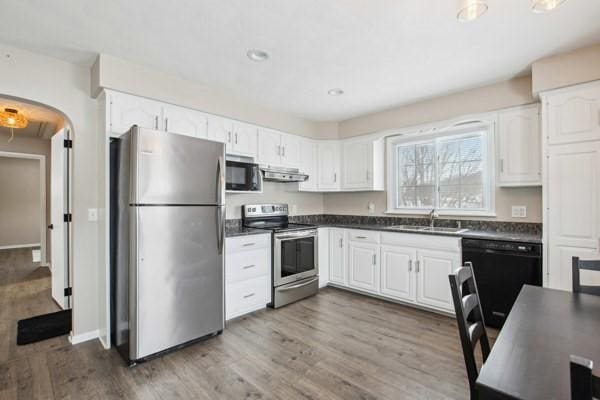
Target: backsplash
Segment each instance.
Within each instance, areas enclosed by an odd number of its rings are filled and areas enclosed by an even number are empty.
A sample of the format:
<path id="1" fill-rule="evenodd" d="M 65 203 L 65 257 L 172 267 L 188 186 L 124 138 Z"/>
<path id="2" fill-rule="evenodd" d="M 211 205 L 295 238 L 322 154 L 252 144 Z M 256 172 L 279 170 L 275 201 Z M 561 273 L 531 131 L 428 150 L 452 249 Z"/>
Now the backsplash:
<path id="1" fill-rule="evenodd" d="M 290 216 L 290 222 L 312 224 L 344 224 L 367 225 L 380 225 L 384 226 L 397 225 L 428 225 L 430 221 L 426 218 L 381 216 L 364 216 L 346 215 L 316 214 L 314 215 L 302 215 Z M 460 227 L 472 230 L 508 233 L 519 233 L 541 235 L 542 231 L 542 223 L 533 223 L 511 222 L 487 220 L 459 220 L 453 219 L 437 218 L 434 226 L 443 227 Z M 227 228 L 233 228 L 241 226 L 241 219 L 230 219 L 226 221 Z"/>

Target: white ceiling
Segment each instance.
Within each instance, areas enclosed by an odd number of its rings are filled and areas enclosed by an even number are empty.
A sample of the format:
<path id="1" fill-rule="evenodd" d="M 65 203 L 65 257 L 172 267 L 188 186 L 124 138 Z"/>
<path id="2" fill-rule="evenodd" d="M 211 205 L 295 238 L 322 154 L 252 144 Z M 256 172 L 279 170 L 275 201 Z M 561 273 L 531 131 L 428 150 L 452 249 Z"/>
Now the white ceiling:
<path id="1" fill-rule="evenodd" d="M 530 0 L 489 0 L 489 12 L 473 23 L 461 24 L 456 21 L 457 0 L 180 0 L 176 1 L 136 0 L 29 0 L 5 2 L 0 17 L 0 41 L 78 63 L 91 63 L 96 53 L 106 53 L 141 64 L 157 68 L 199 83 L 220 88 L 259 105 L 288 112 L 311 120 L 340 120 L 455 91 L 507 79 L 527 72 L 532 62 L 541 57 L 600 42 L 600 0 L 569 0 L 552 13 L 539 15 L 530 12 Z M 266 63 L 255 63 L 246 58 L 247 49 L 267 50 L 271 57 Z M 327 96 L 328 89 L 340 87 L 347 93 L 339 97 Z"/>

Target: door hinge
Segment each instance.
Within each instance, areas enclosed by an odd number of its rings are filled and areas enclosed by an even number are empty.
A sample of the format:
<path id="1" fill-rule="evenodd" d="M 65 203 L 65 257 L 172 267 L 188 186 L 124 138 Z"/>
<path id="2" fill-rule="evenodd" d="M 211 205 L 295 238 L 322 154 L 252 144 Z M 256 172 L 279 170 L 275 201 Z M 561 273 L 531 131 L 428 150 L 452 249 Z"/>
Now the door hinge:
<path id="1" fill-rule="evenodd" d="M 72 287 L 68 287 L 64 289 L 64 295 L 65 297 L 73 295 L 72 294 Z"/>
<path id="2" fill-rule="evenodd" d="M 64 148 L 72 148 L 72 140 L 70 139 L 65 139 L 64 142 Z"/>
<path id="3" fill-rule="evenodd" d="M 68 213 L 64 214 L 64 222 L 72 222 L 72 215 L 71 213 Z"/>

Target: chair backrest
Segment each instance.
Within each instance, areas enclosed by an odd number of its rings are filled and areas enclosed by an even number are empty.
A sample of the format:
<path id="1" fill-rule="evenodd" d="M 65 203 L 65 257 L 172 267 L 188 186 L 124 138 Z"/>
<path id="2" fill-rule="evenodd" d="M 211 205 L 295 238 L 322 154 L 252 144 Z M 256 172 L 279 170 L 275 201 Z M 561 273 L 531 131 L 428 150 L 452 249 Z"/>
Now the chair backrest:
<path id="1" fill-rule="evenodd" d="M 571 355 L 570 358 L 570 370 L 571 392 L 571 400 L 591 400 L 594 398 L 600 398 L 600 377 L 593 374 L 593 362 L 590 360 L 579 356 Z"/>
<path id="2" fill-rule="evenodd" d="M 480 345 L 484 363 L 490 352 L 490 347 L 482 312 L 476 283 L 471 264 L 466 262 L 466 265 L 457 269 L 454 274 L 449 274 L 449 279 L 457 321 L 468 377 L 471 395 L 471 399 L 477 399 L 477 393 L 475 383 L 478 376 L 478 370 L 475 357 L 475 348 L 478 342 Z"/>
<path id="3" fill-rule="evenodd" d="M 600 260 L 580 260 L 579 257 L 572 257 L 572 271 L 573 293 L 582 293 L 595 295 L 600 296 L 600 286 L 581 285 L 580 280 L 580 270 L 589 270 L 596 271 L 600 272 Z"/>

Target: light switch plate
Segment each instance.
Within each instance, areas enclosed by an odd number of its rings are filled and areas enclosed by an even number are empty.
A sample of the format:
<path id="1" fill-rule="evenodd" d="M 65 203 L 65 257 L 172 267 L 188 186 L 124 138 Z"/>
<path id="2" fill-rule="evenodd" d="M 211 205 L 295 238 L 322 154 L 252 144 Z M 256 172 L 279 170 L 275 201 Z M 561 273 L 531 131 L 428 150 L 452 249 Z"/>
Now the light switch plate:
<path id="1" fill-rule="evenodd" d="M 88 208 L 88 221 L 91 222 L 96 222 L 98 219 L 98 210 L 94 208 L 90 208 L 89 210 Z"/>
<path id="2" fill-rule="evenodd" d="M 527 207 L 525 206 L 512 206 L 512 217 L 515 218 L 526 218 L 527 214 Z"/>

